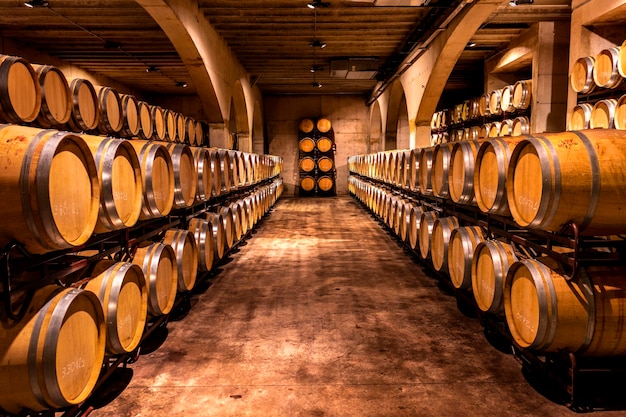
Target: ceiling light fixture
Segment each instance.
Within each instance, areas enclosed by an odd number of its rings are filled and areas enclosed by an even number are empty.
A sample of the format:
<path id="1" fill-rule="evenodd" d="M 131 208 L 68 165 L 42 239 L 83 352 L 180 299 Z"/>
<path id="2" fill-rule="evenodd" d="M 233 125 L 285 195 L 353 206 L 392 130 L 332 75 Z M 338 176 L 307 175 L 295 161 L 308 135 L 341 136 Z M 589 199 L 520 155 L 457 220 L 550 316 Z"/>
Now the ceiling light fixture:
<path id="1" fill-rule="evenodd" d="M 44 0 L 32 0 L 24 2 L 24 6 L 25 6 L 29 8 L 40 7 L 47 7 L 49 6 L 49 2 Z"/>
<path id="2" fill-rule="evenodd" d="M 317 88 L 321 88 L 322 86 L 322 84 L 316 81 L 314 81 L 311 85 L 312 87 Z"/>
<path id="3" fill-rule="evenodd" d="M 310 68 L 310 72 L 313 73 L 320 71 L 321 71 L 325 68 L 321 65 L 314 65 Z"/>
<path id="4" fill-rule="evenodd" d="M 477 44 L 474 42 L 469 42 L 467 45 L 467 47 L 472 48 L 476 47 Z"/>
<path id="5" fill-rule="evenodd" d="M 321 41 L 317 39 L 316 39 L 309 43 L 310 48 L 311 47 L 317 47 L 321 49 L 325 48 L 327 45 L 326 43 Z"/>
<path id="6" fill-rule="evenodd" d="M 315 0 L 315 1 L 307 3 L 307 7 L 311 9 L 321 8 L 325 8 L 330 6 L 330 3 L 328 2 L 324 2 L 320 0 Z"/>
<path id="7" fill-rule="evenodd" d="M 185 88 L 189 85 L 186 82 L 182 81 L 178 81 L 177 83 L 176 81 L 176 86 L 179 87 Z"/>
<path id="8" fill-rule="evenodd" d="M 513 6 L 524 5 L 529 5 L 534 3 L 534 0 L 510 0 L 509 5 L 515 7 Z"/>
<path id="9" fill-rule="evenodd" d="M 146 68 L 146 72 L 150 73 L 153 72 L 158 72 L 161 70 L 158 67 L 154 66 L 149 66 Z"/>

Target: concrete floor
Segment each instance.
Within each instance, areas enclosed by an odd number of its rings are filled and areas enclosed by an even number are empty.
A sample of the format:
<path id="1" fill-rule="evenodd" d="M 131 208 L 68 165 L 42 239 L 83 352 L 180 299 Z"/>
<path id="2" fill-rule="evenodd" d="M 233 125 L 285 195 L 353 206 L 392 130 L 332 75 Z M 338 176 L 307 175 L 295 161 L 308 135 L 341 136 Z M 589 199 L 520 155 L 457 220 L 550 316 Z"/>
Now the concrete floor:
<path id="1" fill-rule="evenodd" d="M 335 198 L 281 199 L 272 213 L 213 279 L 209 288 L 193 297 L 191 312 L 182 320 L 168 323 L 169 335 L 161 347 L 130 365 L 134 372 L 131 382 L 116 399 L 90 413 L 92 417 L 115 416 L 277 416 L 281 417 L 362 416 L 571 416 L 576 413 L 542 395 L 529 384 L 515 358 L 494 348 L 486 339 L 479 321 L 462 315 L 454 298 L 445 292 L 362 207 L 348 196 Z M 625 411 L 599 413 L 604 416 L 626 415 Z"/>

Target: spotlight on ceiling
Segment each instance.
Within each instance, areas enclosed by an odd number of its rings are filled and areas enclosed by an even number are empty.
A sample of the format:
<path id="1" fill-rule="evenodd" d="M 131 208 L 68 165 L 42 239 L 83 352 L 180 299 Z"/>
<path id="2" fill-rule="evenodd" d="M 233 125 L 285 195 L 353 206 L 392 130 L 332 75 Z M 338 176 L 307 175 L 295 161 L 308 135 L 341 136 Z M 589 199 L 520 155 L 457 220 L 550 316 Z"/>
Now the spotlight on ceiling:
<path id="1" fill-rule="evenodd" d="M 324 2 L 320 0 L 315 0 L 315 1 L 307 3 L 307 7 L 311 9 L 321 8 L 325 8 L 330 6 L 330 3 L 328 2 Z"/>
<path id="2" fill-rule="evenodd" d="M 322 84 L 316 81 L 314 81 L 311 85 L 312 87 L 317 88 L 321 88 L 322 86 Z"/>
<path id="3" fill-rule="evenodd" d="M 314 65 L 310 68 L 310 72 L 313 73 L 321 71 L 325 68 L 324 67 L 320 65 Z"/>
<path id="4" fill-rule="evenodd" d="M 40 7 L 47 7 L 49 6 L 49 2 L 44 0 L 32 0 L 24 2 L 24 6 L 25 6 L 29 8 Z"/>
<path id="5" fill-rule="evenodd" d="M 509 4 L 510 6 L 525 5 L 533 4 L 534 2 L 534 0 L 510 0 Z"/>
<path id="6" fill-rule="evenodd" d="M 474 42 L 469 42 L 467 45 L 467 47 L 472 48 L 476 47 L 478 45 Z"/>
<path id="7" fill-rule="evenodd" d="M 161 70 L 158 67 L 154 66 L 149 66 L 146 68 L 146 72 L 150 73 L 153 72 L 158 72 Z"/>
<path id="8" fill-rule="evenodd" d="M 179 87 L 185 88 L 189 85 L 187 83 L 183 81 L 178 81 L 180 82 L 176 82 L 176 86 Z"/>
<path id="9" fill-rule="evenodd" d="M 311 47 L 317 47 L 321 49 L 325 48 L 328 45 L 324 42 L 322 42 L 316 39 L 308 44 Z"/>

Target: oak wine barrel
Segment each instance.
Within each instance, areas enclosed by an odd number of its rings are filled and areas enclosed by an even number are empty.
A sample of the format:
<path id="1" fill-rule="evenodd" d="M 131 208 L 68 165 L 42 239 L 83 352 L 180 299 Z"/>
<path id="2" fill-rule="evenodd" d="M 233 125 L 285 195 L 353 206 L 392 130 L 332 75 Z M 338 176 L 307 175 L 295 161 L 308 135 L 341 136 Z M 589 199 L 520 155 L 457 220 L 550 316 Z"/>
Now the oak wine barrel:
<path id="1" fill-rule="evenodd" d="M 91 393 L 97 383 L 104 358 L 106 335 L 105 323 L 101 304 L 94 293 L 75 288 L 62 289 L 54 284 L 37 289 L 23 318 L 9 327 L 5 327 L 0 335 L 0 409 L 11 414 L 16 414 L 30 410 L 41 411 L 66 407 L 82 403 Z"/>
<path id="2" fill-rule="evenodd" d="M 204 272 L 211 271 L 215 262 L 215 250 L 213 232 L 213 228 L 210 222 L 206 220 L 198 218 L 194 218 L 189 221 L 189 230 L 194 236 L 198 252 L 198 264 L 199 270 Z"/>
<path id="3" fill-rule="evenodd" d="M 510 267 L 518 259 L 514 252 L 513 247 L 508 243 L 498 240 L 485 240 L 477 245 L 473 257 L 471 270 L 472 284 L 472 289 L 476 303 L 481 311 L 497 314 L 502 314 L 504 306 L 504 290 L 505 280 Z"/>
<path id="4" fill-rule="evenodd" d="M 596 85 L 603 88 L 616 88 L 622 83 L 622 77 L 619 72 L 618 68 L 619 58 L 619 47 L 613 47 L 604 49 L 598 53 L 595 57 L 593 72 L 593 78 Z"/>
<path id="5" fill-rule="evenodd" d="M 501 115 L 503 110 L 501 106 L 502 89 L 496 89 L 491 91 L 489 95 L 489 115 Z"/>
<path id="6" fill-rule="evenodd" d="M 37 75 L 41 94 L 41 101 L 40 110 L 36 120 L 37 124 L 42 127 L 47 127 L 62 128 L 70 119 L 72 107 L 72 98 L 68 82 L 64 74 L 58 68 L 48 65 L 32 65 Z"/>
<path id="7" fill-rule="evenodd" d="M 195 200 L 197 189 L 198 174 L 196 168 L 193 154 L 189 145 L 178 143 L 167 143 L 166 147 L 171 157 L 174 174 L 174 195 L 173 208 L 184 208 L 192 206 Z"/>
<path id="8" fill-rule="evenodd" d="M 236 233 L 234 221 L 234 215 L 233 211 L 230 206 L 221 206 L 219 209 L 219 213 L 222 216 L 225 241 L 227 248 L 232 248 L 235 242 L 235 235 Z"/>
<path id="9" fill-rule="evenodd" d="M 485 240 L 485 235 L 481 226 L 467 226 L 456 228 L 450 233 L 447 258 L 448 262 L 448 272 L 453 286 L 458 289 L 468 290 L 472 288 L 471 270 L 472 262 L 476 246 L 481 242 Z"/>
<path id="10" fill-rule="evenodd" d="M 306 118 L 301 120 L 298 127 L 299 127 L 300 132 L 307 134 L 313 132 L 315 125 L 314 121 L 310 119 Z"/>
<path id="11" fill-rule="evenodd" d="M 39 80 L 37 75 L 31 64 L 19 57 L 4 55 L 0 55 L 0 121 L 11 123 L 20 124 L 28 123 L 35 120 L 39 114 L 41 106 L 41 90 Z"/>
<path id="12" fill-rule="evenodd" d="M 519 116 L 512 120 L 512 123 L 510 136 L 519 136 L 531 133 L 530 132 L 530 122 L 527 116 Z"/>
<path id="13" fill-rule="evenodd" d="M 215 197 L 221 195 L 222 191 L 221 192 L 222 177 L 220 164 L 219 153 L 216 148 L 205 148 L 209 156 L 210 165 L 210 169 L 212 174 L 212 195 Z"/>
<path id="14" fill-rule="evenodd" d="M 175 253 L 171 246 L 163 243 L 143 242 L 136 249 L 132 263 L 141 267 L 147 284 L 148 293 L 148 313 L 152 316 L 161 316 L 169 313 L 173 307 L 177 291 L 178 281 L 178 271 Z"/>
<path id="15" fill-rule="evenodd" d="M 426 195 L 432 195 L 433 193 L 431 175 L 432 168 L 433 162 L 433 147 L 427 147 L 420 150 L 418 179 L 419 177 L 419 189 L 421 194 Z"/>
<path id="16" fill-rule="evenodd" d="M 430 259 L 431 254 L 432 230 L 436 219 L 438 218 L 438 213 L 435 211 L 426 211 L 421 216 L 419 230 L 419 248 L 422 259 Z"/>
<path id="17" fill-rule="evenodd" d="M 111 354 L 121 354 L 131 352 L 136 349 L 140 342 L 143 334 L 147 318 L 147 296 L 148 292 L 146 280 L 142 269 L 137 265 L 127 262 L 118 262 L 111 260 L 100 260 L 94 267 L 91 273 L 91 279 L 81 287 L 86 290 L 93 292 L 99 299 L 103 309 L 106 326 L 106 351 Z"/>
<path id="18" fill-rule="evenodd" d="M 510 136 L 513 128 L 513 120 L 511 119 L 505 119 L 501 122 L 499 131 L 497 136 L 501 137 Z"/>
<path id="19" fill-rule="evenodd" d="M 206 219 L 210 224 L 213 230 L 214 245 L 216 258 L 219 260 L 223 258 L 226 252 L 227 247 L 226 243 L 226 239 L 224 227 L 224 221 L 223 217 L 220 213 L 210 212 L 206 212 Z"/>
<path id="20" fill-rule="evenodd" d="M 330 158 L 325 156 L 318 158 L 317 163 L 318 169 L 322 172 L 330 172 L 334 167 L 334 161 Z"/>
<path id="21" fill-rule="evenodd" d="M 451 152 L 454 145 L 453 143 L 445 143 L 436 146 L 433 151 L 433 155 L 431 175 L 431 181 L 433 194 L 439 197 L 449 197 L 449 184 L 448 182 L 449 176 Z"/>
<path id="22" fill-rule="evenodd" d="M 221 189 L 221 193 L 226 193 L 230 192 L 233 187 L 233 175 L 231 159 L 229 151 L 225 149 L 217 149 L 218 160 L 219 162 L 219 167 L 221 182 L 220 187 Z"/>
<path id="23" fill-rule="evenodd" d="M 626 171 L 626 131 L 606 129 L 557 133 L 527 138 L 517 144 L 511 156 L 506 180 L 507 198 L 511 213 L 516 223 L 523 227 L 536 228 L 551 231 L 559 231 L 570 222 L 576 223 L 581 235 L 612 235 L 626 232 L 626 223 L 620 213 L 626 206 L 626 182 L 621 174 Z"/>
<path id="24" fill-rule="evenodd" d="M 582 103 L 576 105 L 572 110 L 570 116 L 568 126 L 568 130 L 580 130 L 589 129 L 591 120 L 591 117 L 593 109 L 593 105 L 589 103 Z"/>
<path id="25" fill-rule="evenodd" d="M 315 180 L 313 177 L 309 176 L 305 176 L 300 178 L 300 186 L 301 190 L 308 192 L 314 190 L 315 186 Z"/>
<path id="26" fill-rule="evenodd" d="M 165 113 L 164 109 L 158 106 L 150 106 L 150 115 L 153 123 L 153 127 L 152 129 L 153 135 L 152 139 L 159 141 L 167 141 L 167 127 Z"/>
<path id="27" fill-rule="evenodd" d="M 615 111 L 617 104 L 617 100 L 613 99 L 604 99 L 596 102 L 592 108 L 591 117 L 589 125 L 590 129 L 610 129 L 614 128 L 614 117 Z"/>
<path id="28" fill-rule="evenodd" d="M 121 99 L 119 93 L 113 88 L 105 86 L 95 86 L 96 91 L 98 96 L 99 110 L 98 129 L 101 134 L 110 134 L 115 135 L 119 133 L 123 125 L 123 112 Z"/>
<path id="29" fill-rule="evenodd" d="M 327 133 L 331 131 L 332 127 L 331 121 L 325 118 L 321 118 L 317 120 L 316 125 L 317 130 L 322 133 Z"/>
<path id="30" fill-rule="evenodd" d="M 624 278 L 626 271 L 623 265 L 599 265 L 586 267 L 580 270 L 576 279 L 568 281 L 559 266 L 553 259 L 544 257 L 537 259 L 526 259 L 513 264 L 506 279 L 504 304 L 505 308 L 507 325 L 515 342 L 522 347 L 545 352 L 554 352 L 562 350 L 575 353 L 580 356 L 601 357 L 622 356 L 626 354 L 626 285 Z"/>
<path id="31" fill-rule="evenodd" d="M 570 85 L 575 92 L 582 94 L 587 94 L 593 91 L 596 85 L 594 81 L 593 70 L 595 61 L 594 57 L 587 56 L 579 58 L 574 62 L 570 75 Z"/>
<path id="32" fill-rule="evenodd" d="M 514 112 L 516 109 L 513 102 L 514 86 L 512 85 L 508 85 L 503 87 L 501 91 L 500 104 L 502 111 L 507 113 Z"/>
<path id="33" fill-rule="evenodd" d="M 169 142 L 177 142 L 178 140 L 177 124 L 176 121 L 177 113 L 172 110 L 164 109 L 163 114 L 165 125 L 165 140 Z"/>
<path id="34" fill-rule="evenodd" d="M 484 94 L 479 97 L 478 102 L 478 112 L 480 116 L 487 116 L 491 114 L 490 112 L 489 105 L 489 94 Z"/>
<path id="35" fill-rule="evenodd" d="M 122 125 L 119 133 L 122 137 L 131 138 L 138 136 L 141 129 L 139 110 L 139 102 L 135 96 L 127 94 L 120 94 L 121 102 L 122 114 Z"/>
<path id="36" fill-rule="evenodd" d="M 137 154 L 130 142 L 126 140 L 89 135 L 81 135 L 81 137 L 89 147 L 93 156 L 97 169 L 100 187 L 100 202 L 97 222 L 94 231 L 100 233 L 131 227 L 138 221 L 142 208 L 143 191 L 141 167 Z"/>
<path id="37" fill-rule="evenodd" d="M 524 110 L 530 107 L 532 100 L 532 80 L 518 80 L 513 86 L 513 92 L 512 99 L 513 107 L 518 110 Z"/>
<path id="38" fill-rule="evenodd" d="M 409 244 L 412 249 L 416 249 L 419 243 L 420 227 L 421 217 L 424 212 L 423 206 L 414 205 L 411 209 L 410 216 L 409 225 L 408 232 L 407 230 Z"/>
<path id="39" fill-rule="evenodd" d="M 300 151 L 307 153 L 308 153 L 312 152 L 315 148 L 315 142 L 313 138 L 309 137 L 303 137 L 299 142 L 299 147 Z"/>
<path id="40" fill-rule="evenodd" d="M 450 166 L 448 174 L 449 193 L 450 197 L 454 202 L 462 204 L 471 204 L 475 201 L 474 188 L 474 175 L 475 161 L 478 150 L 482 141 L 469 140 L 459 142 L 455 144 L 452 150 L 450 158 Z"/>
<path id="41" fill-rule="evenodd" d="M 139 101 L 137 104 L 138 108 L 138 114 L 139 128 L 138 135 L 139 139 L 145 140 L 149 140 L 153 137 L 154 129 L 154 123 L 152 119 L 151 109 L 150 105 L 143 101 Z"/>
<path id="42" fill-rule="evenodd" d="M 100 189 L 96 167 L 91 151 L 83 139 L 73 133 L 51 130 L 44 130 L 16 125 L 0 125 L 0 158 L 4 161 L 0 178 L 2 182 L 0 189 L 0 212 L 4 220 L 0 228 L 0 245 L 4 246 L 13 240 L 20 241 L 30 253 L 43 253 L 83 245 L 91 236 L 97 221 L 100 196 Z"/>
<path id="43" fill-rule="evenodd" d="M 195 171 L 197 178 L 196 196 L 195 197 L 196 201 L 207 201 L 212 197 L 213 187 L 213 176 L 210 153 L 205 147 L 190 147 L 193 155 Z"/>
<path id="44" fill-rule="evenodd" d="M 420 148 L 415 148 L 410 151 L 409 164 L 408 174 L 409 190 L 414 191 L 419 191 L 419 172 L 420 152 Z"/>
<path id="45" fill-rule="evenodd" d="M 325 136 L 321 136 L 323 137 L 318 138 L 316 142 L 316 147 L 320 152 L 325 153 L 331 151 L 333 146 L 333 140 Z"/>
<path id="46" fill-rule="evenodd" d="M 333 188 L 335 183 L 333 178 L 331 176 L 325 175 L 320 177 L 317 180 L 317 185 L 319 189 L 320 190 L 324 192 L 330 192 Z"/>
<path id="47" fill-rule="evenodd" d="M 142 220 L 166 216 L 172 210 L 174 199 L 174 171 L 171 157 L 167 149 L 162 145 L 156 142 L 137 140 L 128 141 L 134 147 L 139 159 L 141 168 L 143 188 L 143 194 L 142 207 L 140 218 Z"/>
<path id="48" fill-rule="evenodd" d="M 620 97 L 616 104 L 614 115 L 614 125 L 616 129 L 622 130 L 626 130 L 626 94 Z"/>
<path id="49" fill-rule="evenodd" d="M 71 116 L 68 122 L 68 126 L 71 130 L 76 132 L 91 131 L 98 127 L 100 115 L 98 96 L 95 88 L 92 83 L 87 80 L 78 78 L 70 80 L 70 89 L 72 100 L 72 105 Z"/>
<path id="50" fill-rule="evenodd" d="M 449 217 L 441 217 L 436 219 L 433 226 L 431 241 L 431 257 L 434 269 L 443 272 L 447 272 L 448 268 L 448 252 L 451 232 L 459 226 L 458 218 L 451 216 Z"/>
<path id="51" fill-rule="evenodd" d="M 191 291 L 194 287 L 196 282 L 198 266 L 198 261 L 199 253 L 193 233 L 188 230 L 178 229 L 170 229 L 165 232 L 163 240 L 164 244 L 171 246 L 175 254 L 177 271 L 177 291 L 182 292 Z"/>

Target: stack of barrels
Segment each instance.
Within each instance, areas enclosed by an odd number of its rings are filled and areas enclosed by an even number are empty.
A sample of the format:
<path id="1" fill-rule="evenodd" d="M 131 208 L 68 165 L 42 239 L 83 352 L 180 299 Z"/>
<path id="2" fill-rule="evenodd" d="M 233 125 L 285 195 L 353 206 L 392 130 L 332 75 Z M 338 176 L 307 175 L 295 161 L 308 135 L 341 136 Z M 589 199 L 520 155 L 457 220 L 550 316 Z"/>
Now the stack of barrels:
<path id="1" fill-rule="evenodd" d="M 170 313 L 179 294 L 193 290 L 200 272 L 211 271 L 270 209 L 282 192 L 282 158 L 202 146 L 204 133 L 190 134 L 192 125 L 174 117 L 170 127 L 151 121 L 137 131 L 131 128 L 130 112 L 117 112 L 117 93 L 105 87 L 96 89 L 98 100 L 90 102 L 91 86 L 86 80 L 73 81 L 69 87 L 76 95 L 65 96 L 63 73 L 51 67 L 34 67 L 20 58 L 6 57 L 0 59 L 0 122 L 0 156 L 4 163 L 1 178 L 4 203 L 0 209 L 7 220 L 0 225 L 0 245 L 5 248 L 16 243 L 42 263 L 55 251 L 53 259 L 60 264 L 66 251 L 85 258 L 89 266 L 80 274 L 69 274 L 61 278 L 66 287 L 60 287 L 47 278 L 21 267 L 10 268 L 19 284 L 6 289 L 15 305 L 0 308 L 0 368 L 0 411 L 13 414 L 59 409 L 81 403 L 90 395 L 100 375 L 106 357 L 131 354 L 143 339 L 149 321 Z M 102 260 L 101 246 L 90 245 L 90 239 L 98 233 L 104 245 L 120 246 L 126 229 L 132 228 L 133 236 L 146 232 L 150 239 L 120 250 L 126 261 Z M 179 218 L 178 227 L 155 234 L 151 231 Z M 165 137 L 147 133 L 151 126 L 162 130 Z M 70 110 L 64 113 L 63 98 L 68 99 Z M 97 123 L 84 130 L 87 119 Z M 133 99 L 122 97 L 120 102 L 128 104 Z"/>
<path id="2" fill-rule="evenodd" d="M 511 85 L 507 85 L 500 89 L 496 89 L 479 97 L 469 99 L 455 105 L 450 109 L 441 110 L 434 113 L 431 122 L 431 145 L 462 140 L 481 139 L 491 137 L 518 136 L 530 133 L 530 121 L 529 116 L 532 99 L 532 80 L 520 80 Z"/>
<path id="3" fill-rule="evenodd" d="M 574 62 L 570 74 L 570 84 L 572 88 L 578 95 L 578 103 L 569 111 L 568 130 L 579 130 L 599 128 L 609 129 L 613 128 L 622 130 L 626 129 L 626 96 L 623 92 L 623 82 L 626 77 L 626 41 L 622 45 L 601 50 L 597 55 L 580 57 Z"/>
<path id="4" fill-rule="evenodd" d="M 314 195 L 327 196 L 336 195 L 336 186 L 335 147 L 334 132 L 330 120 L 323 118 L 316 120 L 306 118 L 300 121 L 299 126 L 298 146 L 299 154 L 299 173 L 300 178 L 299 195 L 304 196 L 310 196 Z"/>
<path id="5" fill-rule="evenodd" d="M 129 94 L 124 94 L 111 87 L 95 85 L 87 79 L 77 78 L 67 79 L 61 70 L 53 66 L 32 64 L 20 57 L 0 55 L 0 121 L 10 123 L 42 128 L 51 128 L 78 133 L 87 133 L 97 135 L 108 135 L 120 138 L 186 143 L 192 146 L 202 146 L 208 144 L 208 129 L 204 123 L 172 110 L 149 104 Z"/>
<path id="6" fill-rule="evenodd" d="M 597 246 L 587 246 L 585 250 L 599 254 L 607 249 L 597 242 L 614 239 L 626 232 L 626 226 L 620 213 L 626 205 L 626 181 L 621 174 L 626 168 L 626 132 L 606 128 L 576 132 L 547 133 L 542 135 L 459 142 L 446 151 L 444 146 L 410 150 L 409 165 L 389 163 L 407 151 L 349 157 L 349 191 L 373 212 L 431 267 L 442 274 L 460 294 L 466 294 L 474 300 L 478 310 L 505 322 L 509 333 L 519 348 L 542 352 L 568 351 L 580 356 L 609 357 L 626 355 L 626 267 L 621 263 L 582 263 L 573 278 L 558 264 L 555 252 L 569 253 L 573 249 L 551 247 L 541 251 L 514 244 L 496 228 L 483 229 L 490 222 L 479 222 L 482 212 L 494 221 L 520 228 L 524 236 L 532 236 L 535 229 L 545 238 L 546 234 L 558 236 L 574 224 L 580 236 L 592 236 Z M 403 168 L 411 177 L 398 184 L 399 172 Z M 454 214 L 459 212 L 476 214 L 457 218 Z"/>

